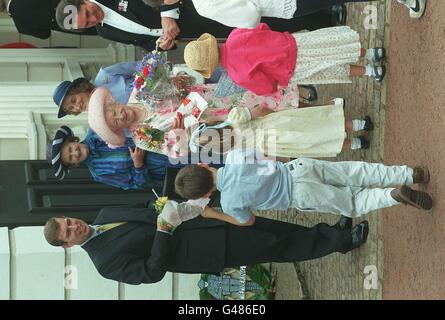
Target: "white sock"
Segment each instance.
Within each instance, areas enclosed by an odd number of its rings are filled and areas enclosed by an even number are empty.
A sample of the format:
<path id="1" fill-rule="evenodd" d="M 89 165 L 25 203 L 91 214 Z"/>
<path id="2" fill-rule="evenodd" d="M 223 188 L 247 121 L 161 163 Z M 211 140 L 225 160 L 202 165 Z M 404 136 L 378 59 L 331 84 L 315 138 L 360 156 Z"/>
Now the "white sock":
<path id="1" fill-rule="evenodd" d="M 380 71 L 377 73 L 381 74 L 382 72 L 382 68 L 383 67 L 379 66 L 374 67 L 373 65 L 369 64 L 365 66 L 365 75 L 371 77 L 377 76 L 375 69 L 377 69 Z"/>
<path id="2" fill-rule="evenodd" d="M 368 76 L 372 77 L 374 73 L 374 67 L 371 65 L 369 64 L 365 66 L 365 75 Z"/>
<path id="3" fill-rule="evenodd" d="M 355 131 L 359 131 L 364 130 L 365 126 L 365 120 L 353 119 L 355 120 L 352 120 L 353 127 L 352 130 Z"/>
<path id="4" fill-rule="evenodd" d="M 365 58 L 369 61 L 374 61 L 375 57 L 374 58 L 374 53 L 377 49 L 378 54 L 381 55 L 382 55 L 382 50 L 381 48 L 375 49 L 377 48 L 370 48 L 366 50 L 366 53 Z"/>
<path id="5" fill-rule="evenodd" d="M 351 150 L 354 150 L 361 149 L 361 142 L 359 138 L 355 137 L 351 138 Z"/>
<path id="6" fill-rule="evenodd" d="M 370 61 L 374 59 L 374 51 L 371 47 L 370 49 L 367 49 L 366 52 L 365 58 Z"/>

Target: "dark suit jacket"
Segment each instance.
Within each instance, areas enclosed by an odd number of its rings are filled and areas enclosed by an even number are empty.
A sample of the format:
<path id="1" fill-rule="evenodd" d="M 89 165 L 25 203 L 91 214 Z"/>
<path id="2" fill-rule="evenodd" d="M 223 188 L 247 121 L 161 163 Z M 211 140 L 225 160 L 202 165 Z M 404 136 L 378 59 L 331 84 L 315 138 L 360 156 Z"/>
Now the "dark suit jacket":
<path id="1" fill-rule="evenodd" d="M 109 207 L 102 209 L 92 225 L 99 225 L 116 222 L 127 221 L 127 223 L 105 232 L 86 243 L 83 247 L 89 255 L 100 274 L 106 278 L 130 284 L 153 283 L 161 280 L 167 271 L 186 273 L 214 273 L 222 271 L 225 261 L 226 230 L 224 223 L 214 219 L 206 219 L 199 217 L 181 224 L 173 235 L 157 231 L 157 216 L 153 208 L 150 204 L 148 208 Z"/>
<path id="2" fill-rule="evenodd" d="M 177 39 L 193 39 L 197 38 L 203 33 L 207 32 L 218 38 L 226 38 L 233 28 L 226 26 L 214 21 L 201 16 L 197 13 L 191 0 L 181 2 L 180 11 L 180 18 L 177 22 L 181 32 Z M 295 32 L 304 29 L 312 30 L 332 26 L 330 15 L 319 12 L 302 17 L 295 17 L 291 19 L 287 19 L 273 18 L 269 17 L 261 19 L 261 21 L 267 23 L 272 30 L 284 32 L 284 31 Z M 96 0 L 100 3 L 103 4 L 129 19 L 135 22 L 150 28 L 161 28 L 161 23 L 160 12 L 146 5 L 140 0 L 128 0 L 128 7 L 126 12 L 118 11 L 119 0 Z M 158 38 L 145 35 L 131 33 L 120 30 L 107 25 L 102 26 L 98 24 L 97 29 L 99 35 L 105 38 L 115 41 L 142 47 L 150 51 L 155 49 L 155 42 Z"/>
<path id="3" fill-rule="evenodd" d="M 60 0 L 12 0 L 9 8 L 9 12 L 19 33 L 33 36 L 38 38 L 45 39 L 49 38 L 51 34 L 51 30 L 60 31 L 70 33 L 92 35 L 97 35 L 95 28 L 89 28 L 82 32 L 72 32 L 61 30 L 57 24 L 55 17 L 55 9 Z"/>
<path id="4" fill-rule="evenodd" d="M 198 38 L 202 33 L 207 32 L 211 33 L 217 37 L 226 37 L 232 29 L 209 19 L 199 16 L 194 7 L 192 1 L 185 1 L 180 8 L 180 18 L 177 22 L 181 32 L 178 38 Z M 115 11 L 128 19 L 152 29 L 162 29 L 160 11 L 154 9 L 145 4 L 142 0 L 128 0 L 128 6 L 126 12 L 118 10 L 119 4 L 119 0 L 96 0 L 100 3 Z M 100 24 L 96 26 L 98 34 L 104 38 L 119 42 L 138 46 L 150 51 L 155 49 L 156 37 L 128 32 L 115 28 L 106 24 L 102 25 Z"/>

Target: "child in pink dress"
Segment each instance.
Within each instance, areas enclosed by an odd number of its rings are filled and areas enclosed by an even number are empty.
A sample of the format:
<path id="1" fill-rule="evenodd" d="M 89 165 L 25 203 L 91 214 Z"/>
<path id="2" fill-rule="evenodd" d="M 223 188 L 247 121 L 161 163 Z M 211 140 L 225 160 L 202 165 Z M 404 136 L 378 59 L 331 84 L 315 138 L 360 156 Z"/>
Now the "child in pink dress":
<path id="1" fill-rule="evenodd" d="M 286 87 L 291 83 L 302 85 L 309 84 L 350 83 L 351 77 L 368 75 L 379 82 L 383 80 L 386 70 L 384 66 L 359 66 L 353 65 L 363 56 L 373 62 L 379 62 L 384 58 L 385 52 L 383 48 L 374 48 L 366 50 L 361 47 L 358 33 L 346 26 L 327 28 L 309 32 L 298 33 L 278 32 L 272 31 L 266 24 L 262 23 L 253 29 L 234 29 L 219 50 L 216 38 L 209 34 L 203 34 L 198 40 L 190 42 L 184 50 L 184 58 L 187 66 L 208 78 L 220 63 L 227 71 L 232 80 L 242 87 L 259 95 L 271 95 L 275 93 L 279 86 Z"/>

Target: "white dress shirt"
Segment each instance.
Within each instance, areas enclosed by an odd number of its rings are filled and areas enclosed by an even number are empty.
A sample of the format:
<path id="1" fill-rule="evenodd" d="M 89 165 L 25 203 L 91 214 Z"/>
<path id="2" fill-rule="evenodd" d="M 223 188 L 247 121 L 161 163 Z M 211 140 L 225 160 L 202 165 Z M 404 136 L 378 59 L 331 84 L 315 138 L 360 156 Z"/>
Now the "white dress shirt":
<path id="1" fill-rule="evenodd" d="M 197 12 L 202 16 L 211 19 L 220 23 L 231 27 L 246 28 L 255 28 L 261 19 L 261 17 L 271 17 L 287 19 L 291 19 L 297 9 L 297 0 L 193 0 L 193 3 Z"/>

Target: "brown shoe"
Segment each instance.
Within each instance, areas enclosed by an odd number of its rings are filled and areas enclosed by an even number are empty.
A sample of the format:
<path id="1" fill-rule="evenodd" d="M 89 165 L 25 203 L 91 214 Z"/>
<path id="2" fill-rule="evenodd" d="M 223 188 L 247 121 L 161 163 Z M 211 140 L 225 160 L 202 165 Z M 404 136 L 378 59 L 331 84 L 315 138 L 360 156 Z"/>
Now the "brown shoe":
<path id="1" fill-rule="evenodd" d="M 433 207 L 433 202 L 431 196 L 427 193 L 422 191 L 414 190 L 409 187 L 405 185 L 399 189 L 395 189 L 391 192 L 391 196 L 397 201 L 401 203 L 415 207 L 419 209 L 429 210 Z"/>
<path id="2" fill-rule="evenodd" d="M 420 183 L 425 184 L 429 183 L 430 177 L 429 171 L 427 167 L 421 167 L 417 166 L 413 168 L 413 183 L 416 184 Z"/>

